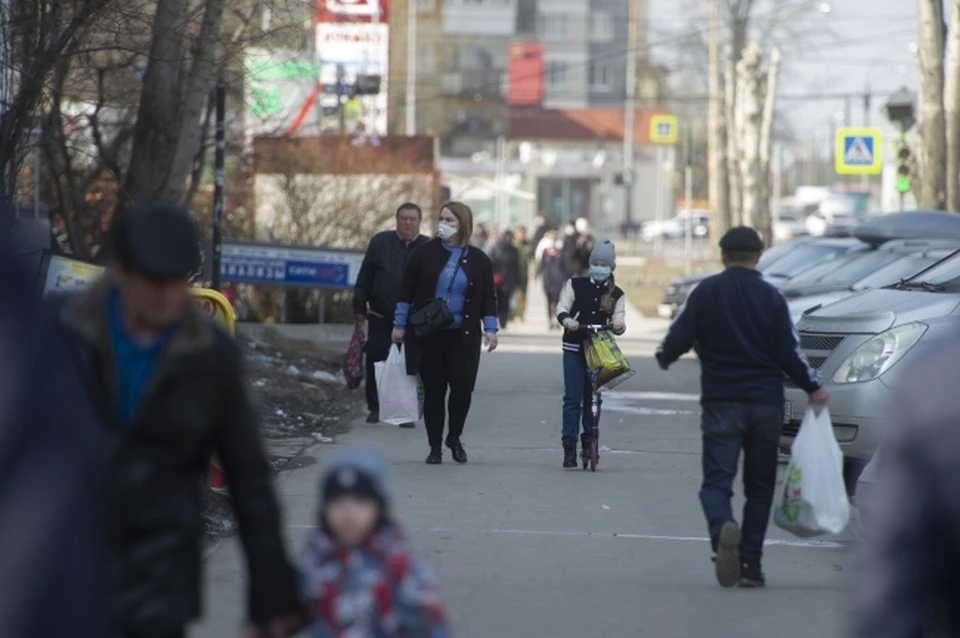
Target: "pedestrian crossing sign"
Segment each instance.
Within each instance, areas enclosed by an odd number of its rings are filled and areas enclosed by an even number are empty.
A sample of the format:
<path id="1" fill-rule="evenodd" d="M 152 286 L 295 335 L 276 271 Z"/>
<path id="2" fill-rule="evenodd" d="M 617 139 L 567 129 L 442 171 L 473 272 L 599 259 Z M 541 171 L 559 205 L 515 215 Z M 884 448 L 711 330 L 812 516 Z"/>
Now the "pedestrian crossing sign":
<path id="1" fill-rule="evenodd" d="M 650 128 L 649 139 L 652 144 L 667 145 L 671 145 L 676 143 L 678 138 L 678 126 L 676 117 L 669 115 L 652 115 L 650 121 Z"/>
<path id="2" fill-rule="evenodd" d="M 872 128 L 842 128 L 837 131 L 835 146 L 835 168 L 838 175 L 878 175 L 882 173 L 881 130 Z"/>

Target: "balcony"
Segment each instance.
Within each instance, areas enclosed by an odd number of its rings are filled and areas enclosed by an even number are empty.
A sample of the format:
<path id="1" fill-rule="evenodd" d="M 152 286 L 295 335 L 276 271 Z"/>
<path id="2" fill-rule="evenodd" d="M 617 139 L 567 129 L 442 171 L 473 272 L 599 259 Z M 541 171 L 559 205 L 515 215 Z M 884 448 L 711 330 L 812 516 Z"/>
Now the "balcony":
<path id="1" fill-rule="evenodd" d="M 442 83 L 444 95 L 455 96 L 475 96 L 503 98 L 506 94 L 507 75 L 505 71 L 495 70 L 476 70 L 470 71 L 447 72 L 443 74 Z"/>

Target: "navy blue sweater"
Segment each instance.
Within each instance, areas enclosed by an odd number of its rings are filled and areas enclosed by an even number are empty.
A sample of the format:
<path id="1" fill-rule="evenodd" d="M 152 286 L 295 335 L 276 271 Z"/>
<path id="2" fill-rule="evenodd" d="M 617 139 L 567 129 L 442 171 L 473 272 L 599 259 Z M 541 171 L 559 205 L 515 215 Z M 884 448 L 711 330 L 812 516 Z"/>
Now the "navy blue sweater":
<path id="1" fill-rule="evenodd" d="M 703 280 L 692 292 L 674 320 L 656 355 L 661 365 L 669 365 L 694 347 L 701 361 L 701 403 L 738 402 L 781 406 L 784 400 L 783 373 L 808 393 L 817 390 L 821 384 L 818 373 L 812 368 L 799 347 L 798 338 L 785 300 L 780 291 L 764 280 L 758 271 L 735 267 Z"/>

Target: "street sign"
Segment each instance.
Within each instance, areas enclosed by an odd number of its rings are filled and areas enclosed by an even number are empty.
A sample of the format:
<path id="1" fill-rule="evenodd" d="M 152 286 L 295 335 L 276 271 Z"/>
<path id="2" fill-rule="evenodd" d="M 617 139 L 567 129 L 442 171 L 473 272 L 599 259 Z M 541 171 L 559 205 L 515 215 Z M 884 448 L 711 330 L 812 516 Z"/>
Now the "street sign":
<path id="1" fill-rule="evenodd" d="M 363 258 L 363 252 L 292 246 L 232 242 L 222 244 L 222 281 L 297 287 L 309 287 L 346 290 L 354 286 Z"/>
<path id="2" fill-rule="evenodd" d="M 842 128 L 837 131 L 835 153 L 835 168 L 837 173 L 841 175 L 878 175 L 882 172 L 881 133 L 880 129 L 866 128 Z"/>
<path id="3" fill-rule="evenodd" d="M 650 128 L 649 139 L 652 144 L 669 145 L 675 144 L 678 139 L 678 122 L 676 116 L 666 115 L 652 115 L 650 121 Z"/>

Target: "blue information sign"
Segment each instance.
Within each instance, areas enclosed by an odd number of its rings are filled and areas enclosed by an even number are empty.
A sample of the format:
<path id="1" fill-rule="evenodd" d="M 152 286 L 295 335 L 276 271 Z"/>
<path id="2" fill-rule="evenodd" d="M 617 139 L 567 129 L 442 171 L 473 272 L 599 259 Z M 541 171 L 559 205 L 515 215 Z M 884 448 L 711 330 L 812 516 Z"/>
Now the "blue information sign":
<path id="1" fill-rule="evenodd" d="M 339 289 L 348 289 L 354 286 L 364 253 L 357 251 L 345 251 L 291 246 L 235 243 L 223 243 L 221 258 L 221 275 L 223 280 L 244 283 Z"/>

